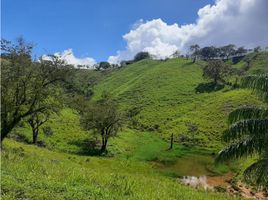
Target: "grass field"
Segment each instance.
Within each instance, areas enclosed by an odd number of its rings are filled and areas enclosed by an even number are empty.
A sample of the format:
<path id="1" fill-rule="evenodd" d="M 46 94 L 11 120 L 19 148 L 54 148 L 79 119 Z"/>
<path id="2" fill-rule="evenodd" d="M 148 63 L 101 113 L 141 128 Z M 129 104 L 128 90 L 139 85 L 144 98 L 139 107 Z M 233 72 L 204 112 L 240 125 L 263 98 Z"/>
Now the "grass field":
<path id="1" fill-rule="evenodd" d="M 229 85 L 217 91 L 205 90 L 208 80 L 202 79 L 202 70 L 199 64 L 193 64 L 191 60 L 181 58 L 165 61 L 144 60 L 123 68 L 114 70 L 98 79 L 98 83 L 94 88 L 94 94 L 93 101 L 99 99 L 103 91 L 110 92 L 119 103 L 121 111 L 128 112 L 132 110 L 137 111 L 119 133 L 117 137 L 110 139 L 108 145 L 108 153 L 106 157 L 94 156 L 87 142 L 94 139 L 95 135 L 82 129 L 79 122 L 79 115 L 73 110 L 65 107 L 58 115 L 54 115 L 44 126 L 52 128 L 52 135 L 47 135 L 40 131 L 39 140 L 45 144 L 45 149 L 30 144 L 32 135 L 30 128 L 26 123 L 21 123 L 11 135 L 3 144 L 3 149 L 1 153 L 1 188 L 2 199 L 111 199 L 162 199 L 194 199 L 198 200 L 209 199 L 237 199 L 226 194 L 205 191 L 181 185 L 177 178 L 186 175 L 198 176 L 203 175 L 221 175 L 231 170 L 240 178 L 241 172 L 254 158 L 223 165 L 214 165 L 215 154 L 225 145 L 221 140 L 222 131 L 227 127 L 227 119 L 228 113 L 240 105 L 249 104 L 262 104 L 260 99 L 249 91 L 241 89 L 232 89 Z M 265 72 L 266 54 L 253 59 L 254 66 L 248 72 L 253 73 Z M 169 150 L 169 138 L 173 132 L 175 141 L 174 148 Z M 192 134 L 189 130 L 189 124 L 194 124 L 198 130 Z M 246 63 L 242 60 L 234 66 L 242 68 Z M 196 88 L 201 86 L 204 90 L 197 92 Z"/>
<path id="2" fill-rule="evenodd" d="M 150 165 L 145 163 L 120 160 L 113 158 L 100 158 L 84 156 L 80 156 L 53 152 L 49 150 L 15 142 L 10 140 L 6 140 L 4 149 L 2 153 L 1 185 L 2 193 L 1 199 L 5 200 L 10 199 L 48 199 L 105 199 L 109 200 L 130 199 L 186 199 L 206 200 L 235 199 L 235 198 L 224 194 L 208 192 L 194 189 L 182 185 L 175 179 L 164 176 L 155 171 Z"/>

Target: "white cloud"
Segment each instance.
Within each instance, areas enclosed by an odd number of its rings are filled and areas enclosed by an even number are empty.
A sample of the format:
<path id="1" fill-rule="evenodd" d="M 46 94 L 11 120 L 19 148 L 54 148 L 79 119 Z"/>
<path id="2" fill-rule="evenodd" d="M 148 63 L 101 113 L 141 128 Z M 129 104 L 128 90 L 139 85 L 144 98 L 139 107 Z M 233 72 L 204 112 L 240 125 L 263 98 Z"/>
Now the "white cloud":
<path id="1" fill-rule="evenodd" d="M 80 58 L 75 57 L 74 53 L 73 53 L 72 49 L 67 49 L 60 53 L 60 52 L 55 53 L 54 55 L 65 61 L 68 64 L 74 65 L 76 68 L 78 65 L 82 65 L 84 69 L 85 68 L 92 68 L 95 63 L 96 65 L 96 61 L 92 58 L 88 57 Z M 42 59 L 48 59 L 50 58 L 46 55 L 44 55 L 43 54 Z"/>
<path id="2" fill-rule="evenodd" d="M 127 44 L 126 49 L 122 51 L 118 51 L 117 55 L 109 57 L 108 61 L 112 63 L 117 63 L 122 60 L 132 59 L 135 54 L 141 51 L 147 51 L 159 58 L 164 58 L 169 56 L 177 49 L 183 52 L 186 52 L 189 46 L 196 43 L 202 46 L 207 45 L 213 45 L 217 46 L 232 43 L 238 46 L 252 47 L 260 45 L 260 46 L 264 46 L 268 45 L 268 28 L 267 24 L 268 14 L 268 0 L 216 0 L 215 5 L 207 5 L 198 10 L 198 17 L 195 23 L 180 26 L 176 24 L 169 25 L 160 19 L 156 19 L 145 22 L 142 20 L 135 24 L 131 31 L 123 36 L 123 38 Z"/>

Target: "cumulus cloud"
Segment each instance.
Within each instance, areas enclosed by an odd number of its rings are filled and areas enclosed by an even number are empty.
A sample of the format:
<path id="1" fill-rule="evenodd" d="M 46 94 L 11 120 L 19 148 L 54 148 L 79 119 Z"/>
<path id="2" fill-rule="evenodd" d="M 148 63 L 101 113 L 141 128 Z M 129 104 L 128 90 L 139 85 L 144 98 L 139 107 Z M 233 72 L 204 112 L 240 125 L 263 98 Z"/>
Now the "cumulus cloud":
<path id="1" fill-rule="evenodd" d="M 214 5 L 207 5 L 198 10 L 198 17 L 194 23 L 180 26 L 177 23 L 169 25 L 160 19 L 156 19 L 145 22 L 141 20 L 126 34 L 123 37 L 127 44 L 126 49 L 122 51 L 118 51 L 117 55 L 109 57 L 108 61 L 112 63 L 117 63 L 123 60 L 132 59 L 135 54 L 141 51 L 147 51 L 158 58 L 162 58 L 169 57 L 174 51 L 179 50 L 185 53 L 190 45 L 197 43 L 202 46 L 209 45 L 216 45 L 214 46 L 225 45 L 231 43 L 240 46 L 244 46 L 249 48 L 257 46 L 264 46 L 268 45 L 268 28 L 267 24 L 268 14 L 268 0 L 216 0 Z"/>
<path id="2" fill-rule="evenodd" d="M 74 65 L 75 67 L 82 66 L 82 68 L 92 68 L 95 63 L 96 65 L 96 61 L 92 58 L 88 57 L 80 58 L 75 57 L 74 53 L 73 53 L 72 49 L 67 49 L 62 52 L 58 52 L 54 54 L 54 55 L 63 60 L 68 64 Z M 43 54 L 42 59 L 47 60 L 51 59 L 46 55 L 44 55 Z"/>

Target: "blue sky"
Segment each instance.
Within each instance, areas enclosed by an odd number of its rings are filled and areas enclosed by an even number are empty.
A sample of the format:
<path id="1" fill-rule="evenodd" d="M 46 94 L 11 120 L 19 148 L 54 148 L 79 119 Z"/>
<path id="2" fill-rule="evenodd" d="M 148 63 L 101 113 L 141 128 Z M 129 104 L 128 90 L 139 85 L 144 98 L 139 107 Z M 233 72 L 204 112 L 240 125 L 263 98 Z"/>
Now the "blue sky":
<path id="1" fill-rule="evenodd" d="M 117 0 L 24 0 L 2 0 L 2 37 L 13 41 L 18 36 L 24 36 L 26 40 L 34 42 L 37 45 L 34 52 L 37 56 L 44 54 L 58 52 L 71 48 L 77 57 L 83 57 L 88 56 L 92 57 L 98 61 L 107 60 L 108 57 L 116 54 L 117 50 L 124 49 L 127 43 L 121 37 L 130 31 L 132 25 L 140 19 L 149 20 L 160 18 L 168 24 L 178 23 L 179 25 L 191 23 L 194 23 L 197 17 L 197 11 L 202 7 L 215 1 L 211 0 Z"/>
<path id="2" fill-rule="evenodd" d="M 19 36 L 23 36 L 26 40 L 37 44 L 33 54 L 37 56 L 59 52 L 57 55 L 64 59 L 67 63 L 76 65 L 80 64 L 91 66 L 95 63 L 107 60 L 112 63 L 118 63 L 123 60 L 132 59 L 135 54 L 141 51 L 147 51 L 156 58 L 167 58 L 178 50 L 183 54 L 187 53 L 190 45 L 195 44 L 202 46 L 212 45 L 217 46 L 232 44 L 249 48 L 259 46 L 268 47 L 268 28 L 267 24 L 268 14 L 268 0 L 2 0 L 1 19 L 2 37 L 9 40 L 13 40 Z"/>

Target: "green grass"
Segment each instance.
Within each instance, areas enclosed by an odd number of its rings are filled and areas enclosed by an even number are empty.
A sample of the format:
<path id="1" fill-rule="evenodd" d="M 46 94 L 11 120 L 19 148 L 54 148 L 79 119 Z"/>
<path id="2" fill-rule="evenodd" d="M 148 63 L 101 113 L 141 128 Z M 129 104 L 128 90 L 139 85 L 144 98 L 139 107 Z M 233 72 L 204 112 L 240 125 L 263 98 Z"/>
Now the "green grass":
<path id="1" fill-rule="evenodd" d="M 182 185 L 174 179 L 163 176 L 157 172 L 149 165 L 144 163 L 122 160 L 71 155 L 63 153 L 52 152 L 46 149 L 15 142 L 7 139 L 4 143 L 5 147 L 2 153 L 1 186 L 1 190 L 2 194 L 1 199 L 5 200 L 10 199 L 49 199 L 108 199 L 106 200 L 135 199 L 139 200 L 146 199 L 194 199 L 198 200 L 209 199 L 215 199 L 219 200 L 224 199 L 235 199 L 235 198 L 222 194 L 193 189 Z"/>
<path id="2" fill-rule="evenodd" d="M 223 130 L 227 128 L 227 119 L 228 113 L 240 105 L 247 104 L 258 104 L 261 102 L 247 90 L 232 90 L 227 87 L 220 91 L 207 93 L 196 93 L 195 88 L 201 83 L 208 82 L 202 78 L 202 71 L 199 65 L 193 64 L 191 60 L 181 59 L 172 59 L 165 62 L 158 61 L 144 60 L 112 73 L 95 87 L 95 95 L 94 99 L 98 99 L 103 91 L 109 91 L 119 102 L 123 110 L 127 111 L 136 107 L 140 107 L 140 113 L 133 118 L 131 126 L 143 131 L 150 131 L 160 133 L 161 137 L 167 139 L 174 132 L 177 142 L 179 137 L 185 135 L 190 138 L 192 136 L 188 132 L 187 123 L 191 122 L 198 126 L 198 130 L 195 135 L 195 139 L 200 146 L 207 147 L 213 149 L 218 149 L 222 147 L 222 143 L 220 140 Z"/>
<path id="3" fill-rule="evenodd" d="M 181 185 L 175 177 L 186 175 L 222 175 L 231 169 L 240 175 L 236 177 L 241 179 L 241 171 L 252 162 L 254 158 L 244 160 L 228 165 L 214 165 L 214 156 L 212 155 L 225 145 L 221 140 L 222 131 L 227 127 L 227 114 L 241 104 L 261 104 L 260 100 L 248 91 L 240 89 L 233 90 L 227 86 L 221 90 L 212 92 L 196 93 L 195 89 L 199 84 L 209 82 L 202 78 L 202 70 L 198 64 L 193 64 L 190 60 L 179 58 L 181 59 L 172 59 L 165 62 L 161 61 L 144 60 L 121 69 L 115 70 L 99 77 L 95 87 L 93 100 L 99 99 L 103 91 L 107 91 L 113 94 L 124 112 L 134 108 L 140 108 L 140 112 L 130 121 L 116 137 L 109 140 L 107 157 L 94 157 L 89 154 L 85 141 L 94 137 L 91 133 L 87 132 L 80 127 L 78 113 L 68 108 L 63 109 L 59 115 L 53 115 L 45 126 L 49 126 L 53 132 L 52 136 L 47 136 L 41 131 L 38 139 L 45 142 L 47 148 L 40 148 L 10 139 L 4 141 L 4 148 L 1 154 L 1 189 L 2 199 L 114 199 L 118 200 L 123 199 L 203 199 L 232 199 L 232 197 L 218 193 L 206 192 Z M 22 135 L 24 142 L 31 143 L 31 131 L 28 125 L 24 123 L 14 131 L 13 136 Z M 255 69 L 266 70 L 266 53 L 262 58 L 254 61 Z M 187 125 L 190 121 L 198 127 L 198 131 L 193 135 L 189 133 Z M 173 132 L 175 141 L 174 148 L 169 150 L 169 138 Z M 188 142 L 181 141 L 181 136 L 187 136 Z M 235 67 L 243 67 L 243 60 Z"/>
<path id="4" fill-rule="evenodd" d="M 247 63 L 244 61 L 247 59 L 251 60 L 250 65 L 250 67 L 248 73 L 251 74 L 257 74 L 268 73 L 268 52 L 266 51 L 262 51 L 260 52 L 256 52 L 248 54 L 246 57 L 236 64 L 234 66 L 237 68 L 242 68 L 247 66 Z"/>
<path id="5" fill-rule="evenodd" d="M 48 149 L 62 152 L 73 153 L 81 153 L 81 147 L 84 141 L 91 138 L 93 136 L 81 128 L 79 120 L 79 115 L 74 111 L 65 107 L 59 114 L 54 114 L 48 122 L 41 126 L 38 138 L 39 141 L 44 141 Z M 13 134 L 13 135 L 20 134 L 26 137 L 26 142 L 31 143 L 32 141 L 32 132 L 30 126 L 25 122 L 22 127 L 17 128 Z M 53 134 L 50 136 L 45 135 L 42 130 L 43 127 L 51 127 Z"/>

